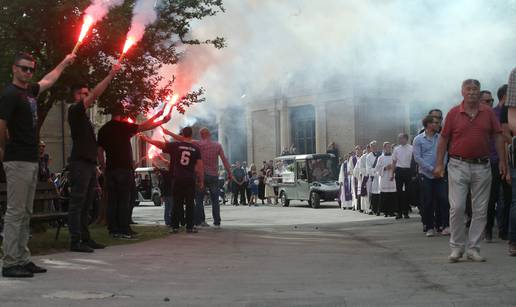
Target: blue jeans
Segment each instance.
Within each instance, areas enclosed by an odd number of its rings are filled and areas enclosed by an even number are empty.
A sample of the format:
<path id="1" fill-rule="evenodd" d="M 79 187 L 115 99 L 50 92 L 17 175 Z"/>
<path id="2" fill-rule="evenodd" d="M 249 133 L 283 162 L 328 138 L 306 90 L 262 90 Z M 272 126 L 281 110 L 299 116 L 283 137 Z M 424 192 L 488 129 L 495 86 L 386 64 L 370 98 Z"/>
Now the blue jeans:
<path id="1" fill-rule="evenodd" d="M 164 196 L 164 219 L 165 223 L 167 226 L 171 226 L 172 205 L 172 197 L 170 196 Z"/>
<path id="2" fill-rule="evenodd" d="M 199 225 L 205 221 L 204 204 L 204 198 L 206 190 L 209 192 L 212 206 L 212 213 L 215 225 L 220 225 L 221 221 L 220 215 L 219 192 L 219 180 L 217 176 L 205 175 L 204 182 L 205 186 L 205 190 L 201 191 L 196 191 L 195 219 L 194 221 L 195 225 Z"/>
<path id="3" fill-rule="evenodd" d="M 423 175 L 422 176 L 421 185 L 423 200 L 423 221 L 429 230 L 434 228 L 435 216 L 434 214 L 435 210 L 434 205 L 440 206 L 439 207 L 442 228 L 445 228 L 449 226 L 449 211 L 447 195 L 447 182 L 442 178 L 438 178 L 430 179 Z"/>
<path id="4" fill-rule="evenodd" d="M 508 236 L 509 242 L 514 243 L 516 243 L 516 168 L 511 168 L 512 192 L 512 198 L 509 217 L 509 229 Z"/>

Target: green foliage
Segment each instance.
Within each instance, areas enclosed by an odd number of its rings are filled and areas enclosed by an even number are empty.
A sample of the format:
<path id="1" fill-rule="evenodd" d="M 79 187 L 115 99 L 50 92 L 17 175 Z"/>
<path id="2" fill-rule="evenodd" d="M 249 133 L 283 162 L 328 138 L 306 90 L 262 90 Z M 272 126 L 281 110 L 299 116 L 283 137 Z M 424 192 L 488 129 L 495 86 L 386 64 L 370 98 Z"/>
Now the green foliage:
<path id="1" fill-rule="evenodd" d="M 142 41 L 132 48 L 124 61 L 124 70 L 118 75 L 97 103 L 106 113 L 114 103 L 127 99 L 131 101 L 127 115 L 135 116 L 146 112 L 151 108 L 156 106 L 159 100 L 171 93 L 172 81 L 167 82 L 157 73 L 163 65 L 175 64 L 182 55 L 182 44 L 209 44 L 217 48 L 223 48 L 225 43 L 223 38 L 218 37 L 205 41 L 187 38 L 191 22 L 223 11 L 222 0 L 162 0 L 158 12 L 158 22 L 148 27 Z M 91 2 L 87 0 L 0 0 L 0 88 L 10 82 L 12 61 L 14 54 L 19 51 L 26 51 L 34 55 L 37 60 L 37 70 L 34 80 L 38 80 L 55 67 L 73 48 L 82 24 L 82 12 Z M 123 5 L 112 10 L 105 19 L 96 24 L 79 51 L 77 61 L 67 69 L 56 85 L 39 97 L 38 105 L 39 127 L 42 124 L 49 110 L 56 101 L 68 98 L 70 86 L 77 83 L 84 83 L 94 86 L 106 76 L 111 67 L 113 60 L 119 57 L 132 17 L 132 10 L 135 0 L 127 0 Z M 183 110 L 192 103 L 201 102 L 203 90 L 201 89 L 184 95 L 178 110 Z"/>

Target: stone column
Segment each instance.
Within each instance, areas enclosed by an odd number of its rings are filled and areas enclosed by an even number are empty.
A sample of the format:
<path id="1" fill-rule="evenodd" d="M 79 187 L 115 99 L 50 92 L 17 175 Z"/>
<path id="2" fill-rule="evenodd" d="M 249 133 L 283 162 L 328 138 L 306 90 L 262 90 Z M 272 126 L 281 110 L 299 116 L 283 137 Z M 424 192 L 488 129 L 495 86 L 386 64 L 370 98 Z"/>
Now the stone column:
<path id="1" fill-rule="evenodd" d="M 252 110 L 248 109 L 247 110 L 246 114 L 247 132 L 247 158 L 248 166 L 253 160 L 254 162 L 254 140 L 253 135 L 254 133 L 253 120 L 252 116 L 253 114 Z"/>
<path id="2" fill-rule="evenodd" d="M 280 114 L 280 154 L 284 147 L 290 147 L 291 143 L 290 136 L 290 123 L 288 107 L 288 102 L 285 98 L 281 98 L 280 105 L 281 105 Z"/>
<path id="3" fill-rule="evenodd" d="M 316 153 L 326 153 L 327 143 L 327 128 L 326 109 L 326 105 L 323 103 L 315 103 L 315 127 L 316 149 Z"/>

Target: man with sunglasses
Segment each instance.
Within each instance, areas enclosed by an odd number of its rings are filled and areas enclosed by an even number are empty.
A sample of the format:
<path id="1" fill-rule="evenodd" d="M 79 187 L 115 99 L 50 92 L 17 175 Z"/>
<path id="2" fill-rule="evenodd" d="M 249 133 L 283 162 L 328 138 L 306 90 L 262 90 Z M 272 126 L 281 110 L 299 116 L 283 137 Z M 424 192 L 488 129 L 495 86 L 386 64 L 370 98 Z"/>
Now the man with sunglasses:
<path id="1" fill-rule="evenodd" d="M 33 273 L 43 273 L 47 271 L 30 261 L 30 252 L 27 246 L 30 233 L 30 220 L 33 208 L 33 201 L 36 188 L 38 171 L 38 140 L 37 129 L 38 125 L 37 108 L 37 98 L 40 93 L 50 88 L 58 79 L 66 67 L 72 64 L 75 59 L 75 55 L 67 55 L 63 61 L 53 70 L 37 83 L 31 83 L 36 65 L 35 59 L 28 53 L 18 53 L 15 57 L 12 68 L 13 78 L 12 84 L 6 86 L 0 95 L 0 160 L 2 160 L 7 179 L 7 210 L 5 216 L 3 247 L 3 261 L 2 276 L 7 277 L 33 277 Z"/>
<path id="2" fill-rule="evenodd" d="M 73 102 L 68 111 L 68 120 L 70 127 L 73 144 L 69 164 L 71 188 L 70 201 L 68 213 L 68 224 L 70 235 L 70 250 L 74 252 L 85 252 L 90 253 L 97 249 L 103 249 L 105 246 L 94 241 L 90 236 L 88 228 L 89 220 L 88 213 L 93 204 L 95 197 L 95 189 L 97 185 L 97 142 L 93 126 L 87 113 L 87 110 L 94 105 L 95 101 L 106 89 L 120 68 L 120 64 L 115 64 L 108 75 L 94 88 L 90 91 L 88 86 L 79 84 L 73 86 L 71 91 Z"/>

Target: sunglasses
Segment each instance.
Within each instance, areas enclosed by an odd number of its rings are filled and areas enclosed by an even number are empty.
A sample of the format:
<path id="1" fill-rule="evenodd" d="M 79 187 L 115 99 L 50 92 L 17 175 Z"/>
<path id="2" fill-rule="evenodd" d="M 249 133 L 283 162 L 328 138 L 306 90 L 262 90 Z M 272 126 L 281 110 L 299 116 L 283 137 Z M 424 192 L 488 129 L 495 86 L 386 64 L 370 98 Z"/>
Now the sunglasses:
<path id="1" fill-rule="evenodd" d="M 23 72 L 28 73 L 33 73 L 35 72 L 35 68 L 34 67 L 30 67 L 22 65 L 15 64 L 16 67 L 20 68 Z"/>

